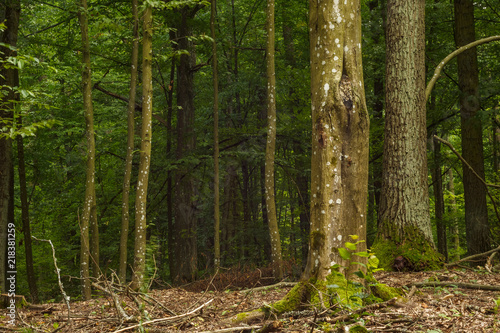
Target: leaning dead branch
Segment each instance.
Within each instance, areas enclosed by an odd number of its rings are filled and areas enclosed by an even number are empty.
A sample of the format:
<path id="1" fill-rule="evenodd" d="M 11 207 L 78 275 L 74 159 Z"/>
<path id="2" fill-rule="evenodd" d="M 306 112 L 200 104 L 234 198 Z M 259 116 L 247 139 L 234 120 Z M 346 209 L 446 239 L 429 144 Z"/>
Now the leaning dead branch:
<path id="1" fill-rule="evenodd" d="M 500 251 L 500 246 L 496 248 L 486 252 L 469 256 L 457 261 L 451 263 L 445 264 L 446 267 L 455 266 L 462 262 L 471 261 L 476 259 L 479 258 L 490 255 L 491 254 Z"/>
<path id="2" fill-rule="evenodd" d="M 66 293 L 64 290 L 60 274 L 60 270 L 57 265 L 57 259 L 55 255 L 55 249 L 53 244 L 51 240 L 39 239 L 34 236 L 32 236 L 32 238 L 38 241 L 47 242 L 49 243 L 52 249 L 53 260 L 55 268 L 56 273 L 58 277 L 58 284 L 64 300 L 67 306 L 68 312 L 68 322 L 71 321 L 70 314 L 70 304 L 69 302 L 70 298 Z"/>
<path id="3" fill-rule="evenodd" d="M 279 283 L 271 285 L 253 288 L 240 291 L 242 293 L 249 293 L 261 291 L 270 289 L 275 288 L 289 287 L 293 287 L 298 283 L 296 282 L 279 282 Z"/>
<path id="4" fill-rule="evenodd" d="M 410 284 L 410 286 L 421 287 L 456 287 L 466 289 L 483 290 L 496 291 L 500 291 L 500 286 L 486 285 L 477 284 L 463 283 L 451 282 L 429 281 L 431 282 L 426 282 L 414 283 Z"/>
<path id="5" fill-rule="evenodd" d="M 111 333 L 118 333 L 123 332 L 140 327 L 157 323 L 176 320 L 193 315 L 195 313 L 203 308 L 209 304 L 214 300 L 212 299 L 207 302 L 203 304 L 195 309 L 191 311 L 181 315 L 163 318 L 160 318 L 148 321 L 117 330 Z"/>

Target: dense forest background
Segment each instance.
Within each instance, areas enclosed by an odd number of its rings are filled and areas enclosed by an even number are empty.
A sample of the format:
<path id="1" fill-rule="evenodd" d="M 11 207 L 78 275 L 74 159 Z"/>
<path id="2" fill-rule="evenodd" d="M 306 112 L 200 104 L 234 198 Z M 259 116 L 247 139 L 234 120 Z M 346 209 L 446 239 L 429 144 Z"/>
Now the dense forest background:
<path id="1" fill-rule="evenodd" d="M 214 165 L 212 40 L 210 36 L 210 3 L 199 1 L 151 1 L 146 2 L 153 7 L 152 67 L 153 97 L 152 146 L 146 212 L 147 220 L 146 277 L 155 277 L 155 285 L 190 282 L 214 271 Z M 18 293 L 29 295 L 22 207 L 19 162 L 24 163 L 30 233 L 38 239 L 52 239 L 67 292 L 74 296 L 80 292 L 80 264 L 80 225 L 86 190 L 87 147 L 82 90 L 82 52 L 77 2 L 61 0 L 22 0 L 16 57 L 7 61 L 19 69 L 19 101 L 15 106 L 15 131 L 10 123 L 2 125 L 2 133 L 11 135 L 14 174 L 12 204 L 17 233 Z M 215 30 L 217 47 L 219 88 L 220 237 L 221 267 L 266 267 L 272 258 L 265 198 L 266 106 L 265 0 L 229 0 L 217 2 Z M 91 270 L 91 275 L 108 274 L 119 269 L 123 184 L 127 145 L 127 104 L 129 100 L 131 51 L 134 39 L 132 11 L 129 1 L 91 0 L 87 5 L 95 136 L 95 187 L 99 253 L 98 262 Z M 309 238 L 311 134 L 310 70 L 308 20 L 308 2 L 299 0 L 277 0 L 275 18 L 276 110 L 275 200 L 283 260 L 287 263 L 287 273 L 298 277 L 305 264 Z M 428 180 L 433 233 L 438 245 L 438 229 L 446 244 L 438 247 L 445 258 L 455 259 L 468 253 L 466 234 L 462 162 L 449 148 L 432 139 L 433 134 L 445 139 L 461 152 L 461 128 L 457 61 L 453 60 L 444 69 L 427 104 L 428 162 Z M 367 215 L 367 246 L 372 245 L 377 233 L 377 212 L 381 187 L 385 105 L 385 0 L 361 1 L 363 37 L 362 49 L 365 93 L 370 117 L 370 153 Z M 483 44 L 477 48 L 479 75 L 480 109 L 475 117 L 482 124 L 485 182 L 496 184 L 500 182 L 500 42 Z M 428 0 L 426 4 L 426 83 L 441 60 L 456 49 L 453 1 Z M 32 244 L 34 276 L 40 301 L 59 297 L 57 275 L 53 271 L 52 250 L 48 244 L 34 240 Z M 130 198 L 130 227 L 128 233 L 128 262 L 133 263 L 135 204 L 140 151 L 142 69 L 139 65 L 137 97 L 135 109 L 135 139 Z M 475 39 L 497 35 L 500 21 L 500 2 L 496 0 L 474 1 Z M 498 191 L 492 189 L 487 204 L 490 248 L 499 246 Z M 173 246 L 180 242 L 189 242 L 196 274 L 176 280 L 173 274 L 183 257 Z M 175 223 L 187 215 L 194 225 L 184 229 Z"/>

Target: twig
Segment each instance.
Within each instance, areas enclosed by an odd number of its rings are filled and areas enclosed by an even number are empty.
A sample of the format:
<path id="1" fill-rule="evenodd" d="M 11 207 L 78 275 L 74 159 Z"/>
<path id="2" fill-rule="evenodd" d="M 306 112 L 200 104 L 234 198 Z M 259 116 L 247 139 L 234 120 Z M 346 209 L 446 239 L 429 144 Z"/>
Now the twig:
<path id="1" fill-rule="evenodd" d="M 195 309 L 187 313 L 176 316 L 171 317 L 161 318 L 144 322 L 136 325 L 131 326 L 112 332 L 113 333 L 118 333 L 122 332 L 139 327 L 155 323 L 168 321 L 175 320 L 192 315 L 194 313 L 203 308 L 209 304 L 214 300 L 212 298 L 211 300 L 207 302 Z"/>
<path id="2" fill-rule="evenodd" d="M 55 268 L 58 278 L 58 284 L 68 309 L 68 321 L 71 321 L 70 314 L 70 304 L 69 302 L 70 298 L 66 293 L 64 290 L 60 274 L 60 270 L 57 265 L 57 260 L 55 254 L 55 249 L 51 240 L 39 239 L 34 236 L 32 236 L 32 238 L 38 241 L 48 242 L 52 248 L 53 260 Z"/>
<path id="3" fill-rule="evenodd" d="M 470 165 L 454 148 L 451 143 L 434 135 L 434 138 L 449 147 L 455 154 L 472 172 L 484 185 L 487 193 L 493 205 L 498 221 L 500 222 L 500 213 L 499 213 L 494 199 L 490 193 L 487 187 L 500 188 L 500 185 L 486 183 L 486 181 L 482 178 L 477 173 Z"/>
<path id="4" fill-rule="evenodd" d="M 372 304 L 356 310 L 354 312 L 344 315 L 338 316 L 330 319 L 326 319 L 323 321 L 330 323 L 341 322 L 349 320 L 353 315 L 362 313 L 364 312 L 382 308 L 393 305 L 396 303 L 397 298 L 396 297 L 384 302 Z"/>
<path id="5" fill-rule="evenodd" d="M 484 285 L 478 284 L 460 283 L 448 282 L 432 281 L 430 282 L 412 283 L 411 286 L 422 287 L 452 287 L 454 286 L 465 289 L 484 290 L 496 291 L 500 291 L 500 286 Z"/>
<path id="6" fill-rule="evenodd" d="M 273 288 L 282 287 L 293 287 L 298 283 L 296 282 L 279 282 L 279 283 L 271 285 L 259 287 L 254 288 L 240 291 L 241 292 L 247 293 L 265 290 Z"/>
<path id="7" fill-rule="evenodd" d="M 129 316 L 124 310 L 120 304 L 120 301 L 117 295 L 110 289 L 109 290 L 102 287 L 98 284 L 92 281 L 91 285 L 95 288 L 100 290 L 108 294 L 112 297 L 115 307 L 116 308 L 119 315 L 125 322 L 130 322 L 135 320 L 136 318 L 133 316 Z"/>
<path id="8" fill-rule="evenodd" d="M 200 333 L 223 333 L 239 331 L 250 330 L 254 330 L 262 328 L 262 326 L 242 326 L 238 327 L 232 327 L 223 329 L 207 331 L 199 332 Z"/>

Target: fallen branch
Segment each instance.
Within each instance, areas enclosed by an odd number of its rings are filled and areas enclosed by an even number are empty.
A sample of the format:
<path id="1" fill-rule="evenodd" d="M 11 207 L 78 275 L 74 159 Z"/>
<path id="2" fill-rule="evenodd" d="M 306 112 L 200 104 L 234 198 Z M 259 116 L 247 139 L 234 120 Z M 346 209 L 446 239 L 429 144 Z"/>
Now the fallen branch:
<path id="1" fill-rule="evenodd" d="M 57 260 L 55 254 L 55 249 L 51 240 L 39 239 L 34 236 L 32 236 L 32 238 L 38 241 L 48 242 L 50 245 L 52 249 L 53 259 L 54 264 L 56 273 L 58 278 L 58 284 L 64 300 L 67 306 L 68 312 L 68 321 L 70 321 L 71 320 L 70 315 L 70 302 L 69 304 L 70 297 L 65 293 L 61 279 L 60 272 L 60 270 L 57 265 Z"/>
<path id="2" fill-rule="evenodd" d="M 496 291 L 500 291 L 500 286 L 485 285 L 477 284 L 449 282 L 432 281 L 428 282 L 413 283 L 407 286 L 424 287 L 456 287 L 466 289 L 483 290 Z"/>
<path id="3" fill-rule="evenodd" d="M 445 264 L 445 267 L 455 266 L 462 262 L 466 261 L 470 261 L 474 259 L 481 258 L 479 257 L 487 256 L 493 253 L 500 251 L 500 246 L 492 250 L 482 253 L 469 256 L 459 260 L 451 263 Z"/>
<path id="4" fill-rule="evenodd" d="M 120 317 L 120 322 L 130 322 L 135 321 L 136 318 L 133 316 L 129 316 L 125 311 L 121 305 L 120 302 L 118 295 L 115 293 L 110 289 L 109 290 L 105 288 L 94 282 L 90 284 L 95 288 L 104 292 L 110 295 L 113 300 L 114 304 L 115 307 Z"/>
<path id="5" fill-rule="evenodd" d="M 284 287 L 293 287 L 298 283 L 296 282 L 279 282 L 279 283 L 271 285 L 253 288 L 240 291 L 241 292 L 245 293 L 249 293 L 259 291 L 265 290 L 273 288 Z"/>
<path id="6" fill-rule="evenodd" d="M 207 331 L 199 332 L 202 333 L 220 333 L 235 332 L 237 331 L 238 332 L 246 330 L 256 330 L 262 328 L 262 326 L 241 326 L 237 327 L 232 327 L 223 329 Z"/>
<path id="7" fill-rule="evenodd" d="M 334 323 L 339 322 L 343 322 L 351 319 L 352 316 L 358 314 L 365 312 L 383 308 L 393 305 L 396 303 L 397 298 L 396 297 L 381 303 L 377 303 L 366 306 L 356 310 L 348 314 L 339 316 L 332 318 L 326 318 L 322 319 L 323 322 Z"/>
<path id="8" fill-rule="evenodd" d="M 113 332 L 111 333 L 118 333 L 133 329 L 138 327 L 142 327 L 148 325 L 156 323 L 168 321 L 175 320 L 189 316 L 193 314 L 203 308 L 209 304 L 214 300 L 212 298 L 211 300 L 203 304 L 197 308 L 187 313 L 176 316 L 163 318 L 156 319 L 137 324 L 137 325 L 130 326 Z"/>

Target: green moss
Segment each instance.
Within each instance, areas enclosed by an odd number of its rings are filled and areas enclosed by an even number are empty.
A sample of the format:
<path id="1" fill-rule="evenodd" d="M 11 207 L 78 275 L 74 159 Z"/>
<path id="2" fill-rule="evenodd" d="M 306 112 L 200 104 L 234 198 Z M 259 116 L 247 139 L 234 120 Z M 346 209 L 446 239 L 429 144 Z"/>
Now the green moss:
<path id="1" fill-rule="evenodd" d="M 441 255 L 437 251 L 432 244 L 427 241 L 420 232 L 413 227 L 408 227 L 405 231 L 406 239 L 402 242 L 398 241 L 397 231 L 392 239 L 397 240 L 390 240 L 378 238 L 372 248 L 372 250 L 380 260 L 379 266 L 387 271 L 394 271 L 393 266 L 395 258 L 401 256 L 409 262 L 407 269 L 416 271 L 431 270 L 436 270 L 441 269 L 444 261 Z"/>
<path id="2" fill-rule="evenodd" d="M 243 322 L 247 319 L 248 315 L 248 313 L 244 312 L 245 313 L 240 313 L 236 315 L 236 321 L 239 322 Z"/>
<path id="3" fill-rule="evenodd" d="M 299 308 L 302 301 L 307 293 L 307 290 L 305 282 L 300 282 L 289 291 L 285 297 L 281 300 L 273 304 L 268 307 L 263 308 L 264 311 L 269 311 L 271 308 L 273 313 L 279 315 L 283 313 L 296 310 Z"/>
<path id="4" fill-rule="evenodd" d="M 395 288 L 386 285 L 384 284 L 378 283 L 370 287 L 370 289 L 372 293 L 375 297 L 379 298 L 383 301 L 386 301 L 391 299 L 402 295 L 401 291 Z"/>

